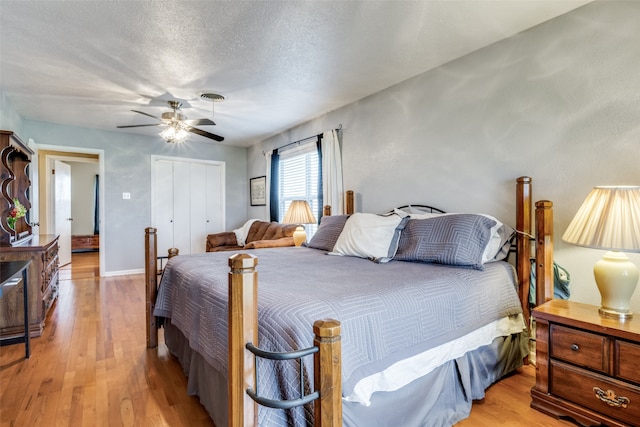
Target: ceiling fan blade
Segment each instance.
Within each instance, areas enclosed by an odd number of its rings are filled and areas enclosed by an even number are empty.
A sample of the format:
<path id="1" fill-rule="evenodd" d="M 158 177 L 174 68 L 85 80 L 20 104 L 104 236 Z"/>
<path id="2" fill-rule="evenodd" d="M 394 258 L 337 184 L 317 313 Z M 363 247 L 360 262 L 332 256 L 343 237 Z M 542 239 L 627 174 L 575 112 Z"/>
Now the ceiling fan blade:
<path id="1" fill-rule="evenodd" d="M 135 110 L 130 110 L 132 111 L 155 119 L 160 120 L 158 117 L 152 115 L 141 111 Z"/>
<path id="2" fill-rule="evenodd" d="M 224 137 L 204 131 L 193 127 L 192 127 L 188 129 L 189 132 L 209 138 L 220 142 L 224 140 Z"/>
<path id="3" fill-rule="evenodd" d="M 216 125 L 216 123 L 209 119 L 205 118 L 201 119 L 187 120 L 184 122 L 191 126 L 215 125 Z"/>
<path id="4" fill-rule="evenodd" d="M 117 128 L 130 128 L 139 127 L 156 126 L 160 126 L 159 122 L 158 124 L 147 124 L 133 125 L 117 126 Z"/>

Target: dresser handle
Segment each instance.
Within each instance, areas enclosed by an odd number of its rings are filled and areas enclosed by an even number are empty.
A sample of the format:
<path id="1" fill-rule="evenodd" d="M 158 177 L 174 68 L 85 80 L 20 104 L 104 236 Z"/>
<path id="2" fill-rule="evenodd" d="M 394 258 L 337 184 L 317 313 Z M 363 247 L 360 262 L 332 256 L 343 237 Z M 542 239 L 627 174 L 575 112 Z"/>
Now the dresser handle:
<path id="1" fill-rule="evenodd" d="M 579 346 L 576 344 L 572 344 L 570 348 L 571 348 L 572 351 L 579 351 Z"/>
<path id="2" fill-rule="evenodd" d="M 596 397 L 597 398 L 608 405 L 614 407 L 619 407 L 626 408 L 630 402 L 629 398 L 621 396 L 617 396 L 613 390 L 609 390 L 605 391 L 597 387 L 592 387 Z"/>

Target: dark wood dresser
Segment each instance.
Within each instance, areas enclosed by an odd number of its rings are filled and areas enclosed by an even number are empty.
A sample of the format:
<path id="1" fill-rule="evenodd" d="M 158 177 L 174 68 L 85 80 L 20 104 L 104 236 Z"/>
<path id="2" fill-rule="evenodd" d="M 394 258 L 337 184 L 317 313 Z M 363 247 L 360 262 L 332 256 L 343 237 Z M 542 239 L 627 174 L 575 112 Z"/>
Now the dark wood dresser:
<path id="1" fill-rule="evenodd" d="M 532 407 L 555 417 L 567 416 L 586 426 L 606 425 L 611 427 L 640 426 L 640 312 L 634 318 L 624 321 L 601 317 L 596 306 L 561 300 L 552 300 L 536 308 L 533 313 L 536 325 L 536 383 L 531 391 Z"/>
<path id="2" fill-rule="evenodd" d="M 21 261 L 28 260 L 32 261 L 28 269 L 28 284 L 30 331 L 32 337 L 41 336 L 44 327 L 46 315 L 58 294 L 58 237 L 54 235 L 33 235 L 30 239 L 18 245 L 6 247 L 0 247 L 0 261 Z M 22 291 L 13 293 L 13 298 L 6 297 L 1 300 L 0 313 L 0 338 L 14 337 L 23 333 L 23 316 L 21 299 L 23 295 Z"/>

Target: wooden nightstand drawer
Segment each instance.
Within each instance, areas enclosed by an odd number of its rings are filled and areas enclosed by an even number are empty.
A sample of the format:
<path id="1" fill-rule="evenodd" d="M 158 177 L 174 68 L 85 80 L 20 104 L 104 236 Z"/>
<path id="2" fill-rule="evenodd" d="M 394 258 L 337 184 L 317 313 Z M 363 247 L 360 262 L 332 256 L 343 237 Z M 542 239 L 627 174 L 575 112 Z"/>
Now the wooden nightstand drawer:
<path id="1" fill-rule="evenodd" d="M 604 376 L 557 361 L 551 361 L 551 392 L 557 396 L 586 407 L 591 408 L 600 413 L 636 426 L 640 418 L 640 388 L 618 381 L 610 379 Z"/>
<path id="2" fill-rule="evenodd" d="M 640 384 L 640 345 L 620 340 L 616 340 L 616 371 L 615 375 L 619 378 Z"/>
<path id="3" fill-rule="evenodd" d="M 557 325 L 552 325 L 550 330 L 551 340 L 551 357 L 563 360 L 576 365 L 596 370 L 600 372 L 606 373 L 608 365 L 608 348 L 606 345 L 606 337 L 600 335 L 582 331 Z"/>

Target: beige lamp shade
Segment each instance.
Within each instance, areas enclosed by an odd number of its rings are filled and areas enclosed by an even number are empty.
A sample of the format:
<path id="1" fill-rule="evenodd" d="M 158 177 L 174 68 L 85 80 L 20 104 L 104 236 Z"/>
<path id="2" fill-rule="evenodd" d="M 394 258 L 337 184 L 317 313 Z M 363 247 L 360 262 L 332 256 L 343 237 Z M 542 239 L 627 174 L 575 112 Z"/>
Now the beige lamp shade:
<path id="1" fill-rule="evenodd" d="M 307 224 L 316 223 L 316 220 L 307 201 L 303 200 L 294 200 L 289 207 L 283 220 L 283 223 L 290 224 L 299 224 L 293 236 L 295 246 L 300 246 L 306 239 L 306 233 L 300 224 Z"/>
<path id="2" fill-rule="evenodd" d="M 640 252 L 640 186 L 624 186 L 610 187 L 600 186 L 594 188 L 589 194 L 574 217 L 562 238 L 567 243 L 585 247 L 628 252 Z"/>
<path id="3" fill-rule="evenodd" d="M 599 312 L 602 316 L 617 318 L 621 320 L 631 318 L 630 300 L 637 285 L 639 275 L 638 269 L 623 252 L 640 252 L 640 186 L 601 186 L 593 189 L 584 201 L 562 237 L 565 242 L 584 247 L 609 250 L 594 267 L 594 275 L 602 300 Z"/>

